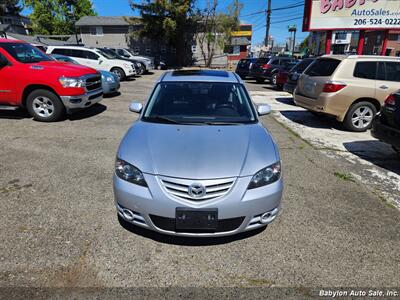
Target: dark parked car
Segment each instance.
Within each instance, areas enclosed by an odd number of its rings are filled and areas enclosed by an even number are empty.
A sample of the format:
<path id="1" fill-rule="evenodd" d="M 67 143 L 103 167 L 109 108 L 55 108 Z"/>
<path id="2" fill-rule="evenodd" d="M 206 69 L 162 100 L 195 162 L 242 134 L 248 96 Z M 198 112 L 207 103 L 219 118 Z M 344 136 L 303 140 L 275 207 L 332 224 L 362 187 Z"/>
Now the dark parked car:
<path id="1" fill-rule="evenodd" d="M 266 80 L 269 80 L 271 82 L 276 82 L 276 78 L 279 70 L 285 65 L 290 62 L 297 61 L 293 58 L 289 57 L 271 57 L 269 58 L 258 58 L 256 62 L 251 67 L 249 76 L 256 78 L 257 83 L 262 83 Z"/>
<path id="2" fill-rule="evenodd" d="M 299 62 L 292 68 L 288 74 L 286 83 L 285 83 L 283 87 L 284 91 L 289 92 L 287 93 L 293 94 L 294 90 L 297 86 L 297 82 L 300 76 L 311 63 L 315 61 L 315 58 L 306 58 Z"/>
<path id="3" fill-rule="evenodd" d="M 272 82 L 276 87 L 277 89 L 282 90 L 284 85 L 286 82 L 288 77 L 288 73 L 289 73 L 291 69 L 297 65 L 297 62 L 296 62 L 291 61 L 284 65 L 279 67 L 278 70 L 277 76 L 273 76 L 272 81 Z"/>
<path id="4" fill-rule="evenodd" d="M 252 65 L 252 64 L 256 62 L 257 58 L 248 58 L 244 59 L 241 59 L 238 64 L 235 72 L 243 79 L 244 79 L 249 76 L 250 69 Z"/>
<path id="5" fill-rule="evenodd" d="M 394 150 L 400 155 L 400 90 L 387 98 L 382 108 L 380 113 L 376 116 L 373 122 L 371 132 L 372 136 L 387 144 L 391 144 Z"/>

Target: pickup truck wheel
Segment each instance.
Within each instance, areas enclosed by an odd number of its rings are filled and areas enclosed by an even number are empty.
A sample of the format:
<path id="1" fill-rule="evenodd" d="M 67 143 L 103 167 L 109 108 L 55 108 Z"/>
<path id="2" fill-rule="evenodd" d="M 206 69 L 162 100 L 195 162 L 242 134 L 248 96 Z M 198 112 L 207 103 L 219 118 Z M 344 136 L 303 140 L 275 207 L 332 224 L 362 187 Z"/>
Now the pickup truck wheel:
<path id="1" fill-rule="evenodd" d="M 112 72 L 119 77 L 120 81 L 121 81 L 125 80 L 126 76 L 125 72 L 120 68 L 116 67 L 112 69 L 111 68 L 111 72 Z"/>
<path id="2" fill-rule="evenodd" d="M 350 131 L 359 132 L 363 132 L 372 127 L 372 122 L 377 112 L 376 108 L 373 104 L 369 102 L 363 101 L 352 105 L 347 113 L 344 122 L 344 127 Z"/>
<path id="3" fill-rule="evenodd" d="M 32 92 L 28 95 L 26 103 L 26 107 L 29 113 L 35 120 L 45 122 L 52 122 L 60 120 L 64 116 L 65 112 L 65 108 L 63 104 L 59 98 L 56 94 L 47 90 L 39 89 Z"/>

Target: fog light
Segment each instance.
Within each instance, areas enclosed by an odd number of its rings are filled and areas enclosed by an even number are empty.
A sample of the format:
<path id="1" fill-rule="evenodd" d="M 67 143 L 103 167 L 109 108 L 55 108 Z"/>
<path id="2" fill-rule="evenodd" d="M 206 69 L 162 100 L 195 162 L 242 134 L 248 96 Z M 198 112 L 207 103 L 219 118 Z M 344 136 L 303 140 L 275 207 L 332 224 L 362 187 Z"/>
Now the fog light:
<path id="1" fill-rule="evenodd" d="M 265 224 L 269 223 L 272 215 L 270 212 L 269 212 L 262 214 L 260 218 L 260 223 Z"/>
<path id="2" fill-rule="evenodd" d="M 133 213 L 129 210 L 124 208 L 122 211 L 124 218 L 129 221 L 133 221 L 134 219 L 135 218 Z"/>

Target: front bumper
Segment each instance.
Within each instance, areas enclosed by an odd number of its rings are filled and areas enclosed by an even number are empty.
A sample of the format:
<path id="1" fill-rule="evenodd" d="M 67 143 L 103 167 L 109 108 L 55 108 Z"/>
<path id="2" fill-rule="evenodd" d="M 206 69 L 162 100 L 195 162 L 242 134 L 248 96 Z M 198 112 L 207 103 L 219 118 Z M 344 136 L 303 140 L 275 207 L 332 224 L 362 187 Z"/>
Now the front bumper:
<path id="1" fill-rule="evenodd" d="M 400 130 L 397 129 L 383 124 L 381 122 L 381 116 L 377 115 L 374 120 L 372 125 L 371 134 L 373 137 L 383 142 L 391 145 L 397 148 L 400 148 Z"/>
<path id="2" fill-rule="evenodd" d="M 293 94 L 296 87 L 296 85 L 289 83 L 285 83 L 283 87 L 283 90 L 288 93 Z"/>
<path id="3" fill-rule="evenodd" d="M 103 93 L 102 89 L 97 89 L 97 90 L 89 92 L 86 93 L 82 95 L 72 96 L 62 96 L 60 97 L 66 109 L 81 109 L 89 107 L 99 102 L 103 99 Z"/>
<path id="4" fill-rule="evenodd" d="M 107 82 L 103 82 L 102 85 L 102 87 L 104 95 L 110 94 L 118 92 L 118 91 L 120 87 L 120 83 L 118 82 L 111 82 L 113 83 Z"/>
<path id="5" fill-rule="evenodd" d="M 196 237 L 212 237 L 233 235 L 242 232 L 247 231 L 265 226 L 274 220 L 280 211 L 283 188 L 283 182 L 282 178 L 278 181 L 269 185 L 251 190 L 246 190 L 252 177 L 243 177 L 237 178 L 231 190 L 224 196 L 213 200 L 197 202 L 187 201 L 175 198 L 165 192 L 161 186 L 159 177 L 154 175 L 144 174 L 148 187 L 139 186 L 120 179 L 115 174 L 113 179 L 114 187 L 115 204 L 119 215 L 127 221 L 133 224 L 164 234 L 179 236 Z M 189 208 L 195 210 L 198 208 L 218 208 L 218 219 L 221 224 L 221 229 L 214 232 L 189 232 L 175 231 L 174 227 L 175 213 L 177 207 Z M 266 223 L 260 223 L 260 216 L 266 212 L 270 212 L 270 217 Z M 131 211 L 134 217 L 133 219 L 127 219 L 124 214 L 123 209 L 127 209 Z"/>

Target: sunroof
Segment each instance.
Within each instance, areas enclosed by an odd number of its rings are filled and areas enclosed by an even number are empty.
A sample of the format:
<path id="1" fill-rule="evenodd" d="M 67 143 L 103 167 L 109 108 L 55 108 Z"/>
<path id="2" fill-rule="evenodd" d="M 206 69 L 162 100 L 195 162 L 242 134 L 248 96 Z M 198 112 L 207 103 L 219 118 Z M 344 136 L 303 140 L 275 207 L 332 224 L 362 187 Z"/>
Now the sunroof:
<path id="1" fill-rule="evenodd" d="M 229 77 L 229 75 L 226 71 L 212 70 L 184 70 L 180 71 L 174 71 L 172 74 L 172 76 L 206 76 L 225 77 Z"/>

